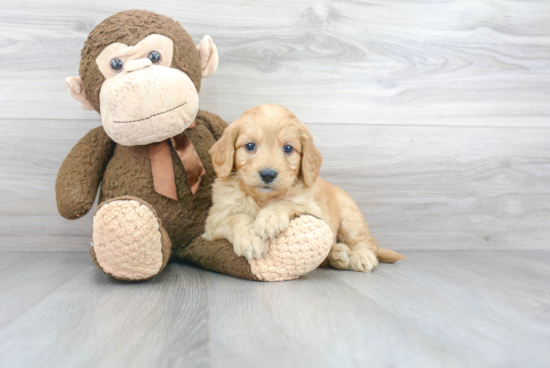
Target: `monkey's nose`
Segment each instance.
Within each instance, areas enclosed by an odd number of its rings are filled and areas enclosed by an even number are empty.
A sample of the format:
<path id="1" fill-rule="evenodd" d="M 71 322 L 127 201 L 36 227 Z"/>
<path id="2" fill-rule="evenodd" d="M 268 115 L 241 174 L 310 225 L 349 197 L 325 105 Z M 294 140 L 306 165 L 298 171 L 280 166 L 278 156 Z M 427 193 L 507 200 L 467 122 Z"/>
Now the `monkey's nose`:
<path id="1" fill-rule="evenodd" d="M 262 180 L 266 184 L 271 182 L 276 178 L 278 173 L 275 171 L 271 169 L 264 169 L 259 172 L 259 173 Z"/>
<path id="2" fill-rule="evenodd" d="M 132 60 L 128 61 L 124 67 L 124 69 L 128 72 L 130 72 L 145 68 L 146 67 L 151 66 L 152 64 L 151 60 L 148 58 L 139 58 L 141 59 Z"/>

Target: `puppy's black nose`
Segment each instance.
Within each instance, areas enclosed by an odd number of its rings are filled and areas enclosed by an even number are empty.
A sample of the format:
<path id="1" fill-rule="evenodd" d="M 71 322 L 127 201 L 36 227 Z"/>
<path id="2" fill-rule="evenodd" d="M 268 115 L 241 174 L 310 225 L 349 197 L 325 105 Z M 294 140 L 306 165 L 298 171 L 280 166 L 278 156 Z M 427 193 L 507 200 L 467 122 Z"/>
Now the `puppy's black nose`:
<path id="1" fill-rule="evenodd" d="M 273 181 L 277 176 L 277 172 L 273 170 L 269 169 L 264 169 L 259 172 L 260 176 L 264 183 L 269 183 Z"/>

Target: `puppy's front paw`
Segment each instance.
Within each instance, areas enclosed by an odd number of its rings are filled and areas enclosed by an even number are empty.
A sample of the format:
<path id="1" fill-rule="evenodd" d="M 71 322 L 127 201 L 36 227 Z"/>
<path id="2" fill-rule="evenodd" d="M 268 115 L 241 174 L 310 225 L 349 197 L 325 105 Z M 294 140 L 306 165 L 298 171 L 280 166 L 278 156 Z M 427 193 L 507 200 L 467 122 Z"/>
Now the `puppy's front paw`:
<path id="1" fill-rule="evenodd" d="M 335 243 L 332 247 L 328 257 L 329 262 L 330 266 L 337 269 L 344 270 L 348 270 L 350 262 L 350 251 L 349 247 L 345 244 L 341 243 Z"/>
<path id="2" fill-rule="evenodd" d="M 368 249 L 364 248 L 352 250 L 345 244 L 341 243 L 338 243 L 333 245 L 328 257 L 329 262 L 332 267 L 343 270 L 349 270 L 361 272 L 370 272 L 379 263 L 375 253 Z"/>
<path id="3" fill-rule="evenodd" d="M 351 251 L 350 254 L 349 269 L 354 271 L 365 272 L 369 272 L 379 263 L 375 253 L 369 249 L 357 249 Z"/>
<path id="4" fill-rule="evenodd" d="M 239 256 L 244 256 L 249 260 L 253 258 L 258 258 L 262 257 L 266 254 L 269 247 L 269 242 L 264 240 L 258 236 L 253 228 L 247 228 L 239 230 L 234 237 L 234 241 L 233 245 L 235 253 Z"/>
<path id="5" fill-rule="evenodd" d="M 263 210 L 259 212 L 257 217 L 255 221 L 255 230 L 258 235 L 263 239 L 272 239 L 276 237 L 282 232 L 288 229 L 290 220 L 288 215 L 286 212 L 278 210 L 269 210 L 265 211 Z"/>

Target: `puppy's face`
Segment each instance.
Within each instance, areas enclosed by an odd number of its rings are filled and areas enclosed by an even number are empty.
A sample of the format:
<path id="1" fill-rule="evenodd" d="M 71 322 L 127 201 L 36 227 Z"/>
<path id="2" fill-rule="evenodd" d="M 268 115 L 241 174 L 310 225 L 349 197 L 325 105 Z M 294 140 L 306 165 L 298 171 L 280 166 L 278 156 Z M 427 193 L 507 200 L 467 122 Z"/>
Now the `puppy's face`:
<path id="1" fill-rule="evenodd" d="M 240 126 L 240 130 L 235 145 L 235 159 L 234 165 L 237 173 L 236 177 L 244 187 L 254 192 L 265 193 L 277 193 L 287 189 L 296 183 L 300 169 L 302 147 L 300 141 L 300 134 L 294 118 L 282 116 L 276 115 L 264 115 L 252 121 L 244 121 Z"/>
<path id="2" fill-rule="evenodd" d="M 271 197 L 280 195 L 302 181 L 307 186 L 312 186 L 318 175 L 322 160 L 320 153 L 313 144 L 309 131 L 289 110 L 277 105 L 261 105 L 245 112 L 241 117 L 225 130 L 223 136 L 211 149 L 212 160 L 218 177 L 223 180 L 231 176 L 238 180 L 244 190 L 257 197 Z"/>

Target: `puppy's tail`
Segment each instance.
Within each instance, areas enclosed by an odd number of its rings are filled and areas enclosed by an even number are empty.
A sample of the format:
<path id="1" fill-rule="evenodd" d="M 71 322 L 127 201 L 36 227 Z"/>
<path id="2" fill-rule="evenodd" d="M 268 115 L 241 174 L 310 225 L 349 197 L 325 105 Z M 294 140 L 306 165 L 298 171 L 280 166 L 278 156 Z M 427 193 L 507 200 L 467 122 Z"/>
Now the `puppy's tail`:
<path id="1" fill-rule="evenodd" d="M 397 262 L 397 261 L 406 259 L 407 258 L 403 255 L 398 253 L 392 250 L 383 248 L 379 248 L 378 250 L 377 257 L 380 262 L 387 263 L 392 263 Z"/>

